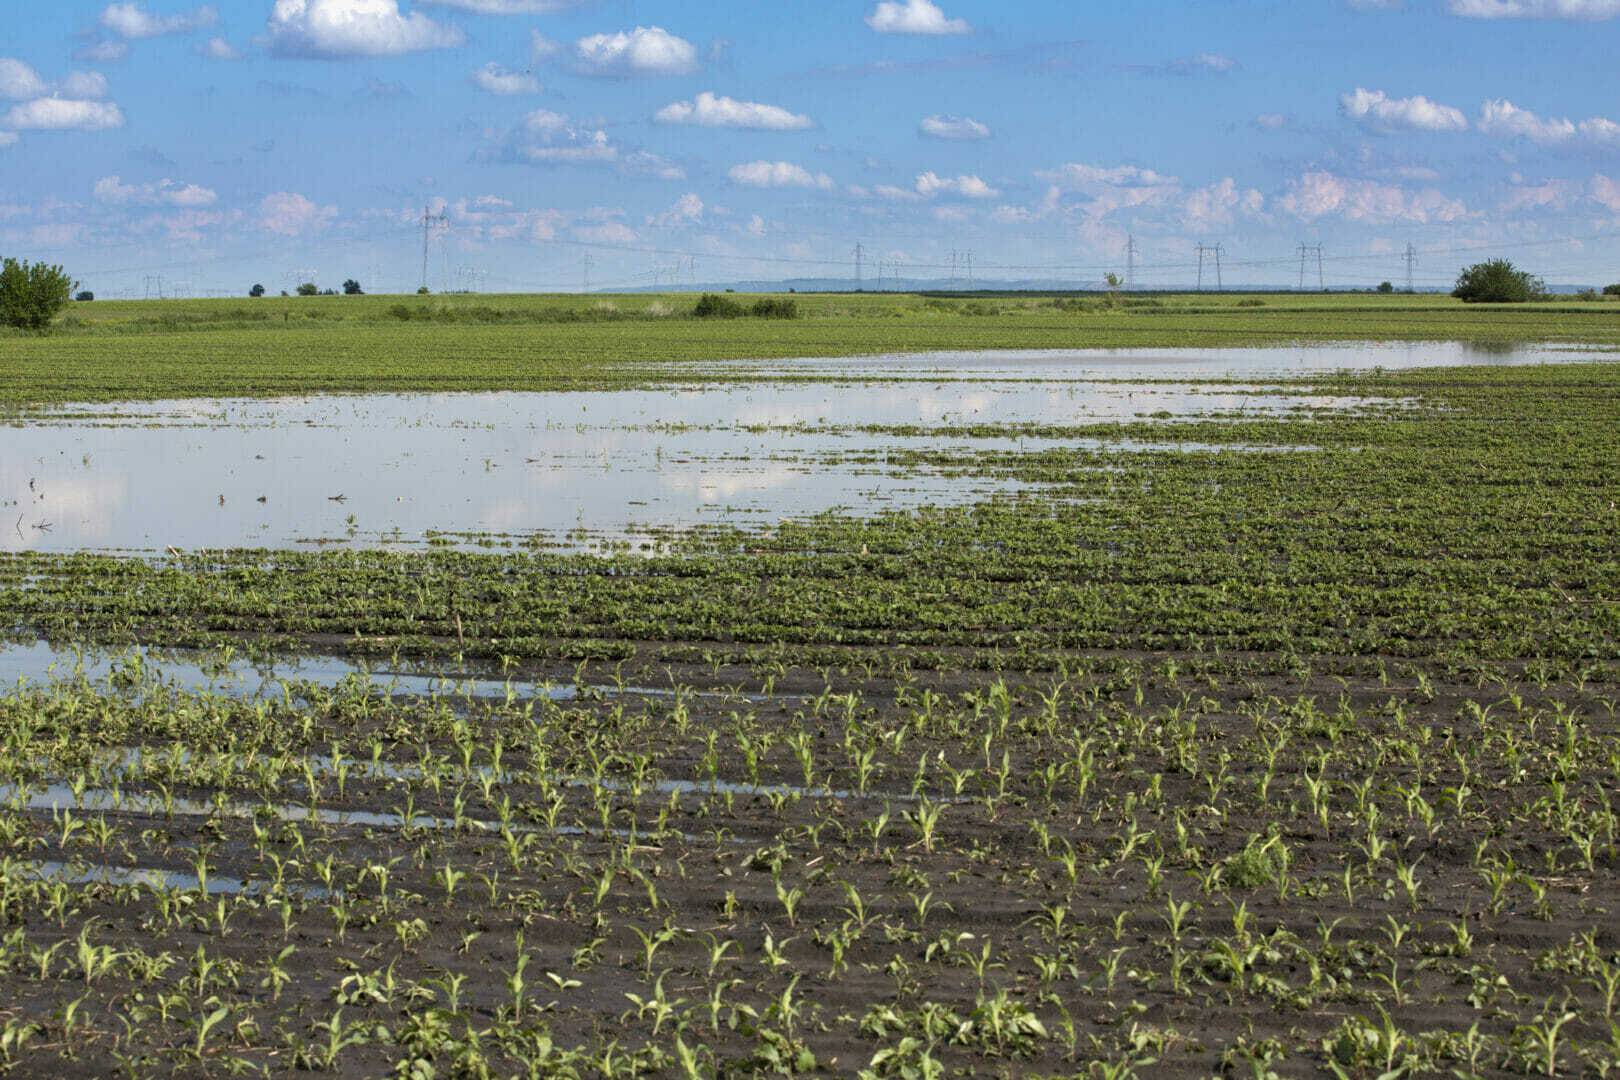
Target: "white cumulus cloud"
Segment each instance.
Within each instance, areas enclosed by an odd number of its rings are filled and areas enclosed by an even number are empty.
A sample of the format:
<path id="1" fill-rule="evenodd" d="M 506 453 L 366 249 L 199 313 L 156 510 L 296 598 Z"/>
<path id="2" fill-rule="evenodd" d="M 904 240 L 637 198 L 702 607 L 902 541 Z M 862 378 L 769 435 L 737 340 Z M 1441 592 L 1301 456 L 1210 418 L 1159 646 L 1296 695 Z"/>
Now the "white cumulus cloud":
<path id="1" fill-rule="evenodd" d="M 543 88 L 536 77 L 529 73 L 512 71 L 494 62 L 490 62 L 473 73 L 472 82 L 481 89 L 492 94 L 507 96 L 540 93 Z"/>
<path id="2" fill-rule="evenodd" d="M 0 97 L 15 100 L 29 99 L 45 95 L 48 91 L 47 85 L 34 68 L 25 62 L 11 58 L 0 58 Z"/>
<path id="3" fill-rule="evenodd" d="M 218 197 L 216 191 L 199 185 L 182 183 L 166 178 L 155 184 L 126 185 L 118 175 L 101 178 L 94 186 L 94 196 L 98 201 L 112 205 L 163 205 L 186 208 L 199 208 L 214 204 Z"/>
<path id="4" fill-rule="evenodd" d="M 1592 199 L 1611 211 L 1620 214 L 1620 181 L 1614 180 L 1603 174 L 1595 174 L 1590 185 L 1590 194 Z"/>
<path id="5" fill-rule="evenodd" d="M 1149 169 L 1128 165 L 1112 167 L 1095 166 L 1071 162 L 1053 170 L 1037 172 L 1037 177 L 1067 191 L 1093 193 L 1099 190 L 1113 188 L 1173 188 L 1179 186 L 1179 179 Z"/>
<path id="6" fill-rule="evenodd" d="M 1307 223 L 1327 217 L 1337 217 L 1368 224 L 1453 222 L 1465 218 L 1469 212 L 1464 204 L 1432 188 L 1413 191 L 1376 181 L 1341 177 L 1326 171 L 1311 171 L 1289 182 L 1287 189 L 1274 203 L 1283 211 Z"/>
<path id="7" fill-rule="evenodd" d="M 103 9 L 99 21 L 104 29 L 124 39 L 137 40 L 175 34 L 189 33 L 214 24 L 218 19 L 218 11 L 211 6 L 200 7 L 192 11 L 171 15 L 160 15 L 149 11 L 140 4 L 132 2 L 114 2 Z"/>
<path id="8" fill-rule="evenodd" d="M 955 195 L 966 198 L 981 199 L 994 197 L 1000 193 L 976 175 L 964 175 L 956 177 L 941 177 L 931 170 L 918 175 L 915 184 L 915 190 L 921 197 L 930 198 L 940 194 Z"/>
<path id="9" fill-rule="evenodd" d="M 1265 203 L 1264 195 L 1256 189 L 1241 189 L 1232 178 L 1228 177 L 1206 187 L 1195 190 L 1188 195 L 1183 206 L 1183 222 L 1196 231 L 1231 225 L 1238 213 L 1252 217 L 1262 213 Z"/>
<path id="10" fill-rule="evenodd" d="M 732 167 L 728 174 L 732 181 L 745 186 L 765 188 L 811 188 L 830 191 L 835 185 L 831 178 L 824 173 L 813 173 L 801 166 L 788 162 L 757 161 Z"/>
<path id="11" fill-rule="evenodd" d="M 992 131 L 986 124 L 965 116 L 943 115 L 936 114 L 923 119 L 919 127 L 920 133 L 928 137 L 945 140 L 968 141 L 992 138 Z"/>
<path id="12" fill-rule="evenodd" d="M 58 89 L 58 93 L 63 97 L 86 99 L 100 99 L 106 96 L 109 88 L 107 79 L 100 72 L 72 72 L 65 78 Z"/>
<path id="13" fill-rule="evenodd" d="M 198 47 L 199 54 L 209 59 L 221 61 L 233 61 L 241 59 L 241 53 L 225 39 L 221 37 L 213 37 Z"/>
<path id="14" fill-rule="evenodd" d="M 66 130 L 95 131 L 121 127 L 125 117 L 117 105 L 109 102 L 67 98 L 45 97 L 15 105 L 0 122 L 0 126 L 14 131 L 27 130 Z"/>
<path id="15" fill-rule="evenodd" d="M 509 15 L 554 14 L 579 6 L 581 0 L 418 0 L 425 5 L 448 7 L 476 14 L 489 15 Z"/>
<path id="16" fill-rule="evenodd" d="M 1510 100 L 1487 100 L 1483 105 L 1479 122 L 1480 130 L 1489 135 L 1506 138 L 1526 138 L 1539 143 L 1555 143 L 1567 141 L 1577 136 L 1577 126 L 1568 119 L 1544 119 L 1532 111 L 1515 106 Z"/>
<path id="17" fill-rule="evenodd" d="M 576 41 L 573 52 L 577 65 L 584 73 L 603 76 L 677 75 L 690 73 L 698 69 L 697 49 L 691 43 L 656 26 L 638 27 L 630 31 L 587 36 Z"/>
<path id="18" fill-rule="evenodd" d="M 739 100 L 702 91 L 693 101 L 677 101 L 656 112 L 654 119 L 661 123 L 771 131 L 803 130 L 814 126 L 814 121 L 808 117 L 774 105 Z"/>
<path id="19" fill-rule="evenodd" d="M 1462 110 L 1435 102 L 1421 95 L 1403 98 L 1392 98 L 1382 91 L 1357 87 L 1353 92 L 1340 95 L 1340 110 L 1343 115 L 1372 130 L 1389 132 L 1396 131 L 1456 132 L 1468 129 L 1468 122 Z"/>
<path id="20" fill-rule="evenodd" d="M 609 166 L 626 175 L 645 176 L 668 180 L 685 179 L 685 172 L 680 166 L 648 151 L 626 148 L 613 141 L 605 130 L 577 123 L 566 115 L 542 109 L 529 113 L 518 129 L 510 136 L 506 153 L 511 159 L 535 165 Z"/>
<path id="21" fill-rule="evenodd" d="M 279 192 L 267 196 L 260 202 L 258 224 L 262 230 L 286 236 L 297 236 L 323 229 L 337 217 L 337 208 L 330 206 L 320 206 L 299 193 Z"/>
<path id="22" fill-rule="evenodd" d="M 419 12 L 401 13 L 398 0 L 276 0 L 267 26 L 270 48 L 277 55 L 331 59 L 364 56 L 389 56 L 424 50 L 458 46 L 465 40 L 458 29 L 440 24 Z"/>
<path id="23" fill-rule="evenodd" d="M 679 198 L 674 205 L 664 212 L 648 219 L 648 224 L 668 228 L 674 228 L 702 223 L 706 208 L 704 201 L 696 193 L 687 193 Z"/>
<path id="24" fill-rule="evenodd" d="M 940 7 L 931 0 L 882 0 L 867 18 L 866 23 L 872 29 L 880 33 L 932 35 L 957 35 L 970 33 L 972 28 L 964 19 L 947 17 Z"/>
<path id="25" fill-rule="evenodd" d="M 1612 19 L 1620 15 L 1620 0 L 1449 0 L 1448 9 L 1453 15 L 1483 19 L 1554 19 L 1592 21 Z"/>

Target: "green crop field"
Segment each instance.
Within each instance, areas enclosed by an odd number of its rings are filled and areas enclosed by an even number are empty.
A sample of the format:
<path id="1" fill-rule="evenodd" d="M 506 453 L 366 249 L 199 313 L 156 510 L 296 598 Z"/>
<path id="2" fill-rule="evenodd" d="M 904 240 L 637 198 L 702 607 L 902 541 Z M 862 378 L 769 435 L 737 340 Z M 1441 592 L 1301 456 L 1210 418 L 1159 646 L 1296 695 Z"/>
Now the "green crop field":
<path id="1" fill-rule="evenodd" d="M 1127 298 L 802 296 L 797 320 L 695 320 L 690 297 L 437 297 L 89 304 L 49 337 L 0 337 L 0 386 L 22 458 L 0 520 L 20 541 L 0 554 L 0 610 L 23 676 L 0 699 L 0 1065 L 21 1075 L 748 1076 L 752 1075 L 1417 1078 L 1620 1074 L 1620 332 L 1620 303 L 1473 308 L 1435 297 L 1181 296 Z M 602 553 L 507 536 L 467 545 L 281 544 L 52 551 L 31 500 L 55 403 L 400 390 L 577 390 L 586 410 L 626 386 L 747 394 L 784 374 L 726 362 L 941 349 L 1260 345 L 1330 341 L 1474 342 L 1469 366 L 1329 371 L 1309 376 L 1135 375 L 1120 395 L 1175 383 L 1193 403 L 1177 415 L 1147 394 L 1105 414 L 1082 380 L 1064 419 L 820 416 L 782 429 L 833 437 L 892 488 L 943 478 L 1009 485 L 991 495 L 912 508 L 731 519 Z M 830 466 L 745 423 L 703 428 L 734 456 L 811 474 Z M 77 478 L 96 476 L 102 422 L 144 432 L 145 417 L 90 409 Z M 1567 363 L 1492 363 L 1492 346 L 1579 344 Z M 90 518 L 117 485 L 88 486 L 73 512 Z M 599 485 L 619 467 L 614 443 L 586 463 Z M 874 368 L 870 393 L 922 394 Z M 197 517 L 229 509 L 212 487 L 197 493 Z"/>
<path id="2" fill-rule="evenodd" d="M 1620 347 L 1620 302 L 1568 302 L 1483 308 L 1433 296 L 1194 295 L 1125 296 L 1112 305 L 1103 297 L 816 295 L 794 297 L 803 317 L 793 320 L 692 320 L 690 296 L 579 297 L 561 296 L 334 297 L 152 302 L 99 302 L 75 306 L 64 328 L 46 338 L 0 333 L 0 403 L 133 400 L 176 396 L 282 394 L 343 391 L 580 389 L 694 378 L 689 362 L 948 350 L 1246 346 L 1331 341 L 1575 342 Z"/>

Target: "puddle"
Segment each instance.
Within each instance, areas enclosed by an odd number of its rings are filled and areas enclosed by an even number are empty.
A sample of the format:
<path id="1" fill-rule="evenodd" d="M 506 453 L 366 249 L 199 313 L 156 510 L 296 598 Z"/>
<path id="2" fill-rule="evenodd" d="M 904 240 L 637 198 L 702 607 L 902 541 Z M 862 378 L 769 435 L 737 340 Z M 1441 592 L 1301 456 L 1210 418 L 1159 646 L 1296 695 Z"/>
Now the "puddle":
<path id="1" fill-rule="evenodd" d="M 1303 369 L 1398 365 L 1416 349 L 1363 348 L 1216 352 L 946 354 L 752 365 L 748 370 L 784 381 L 596 392 L 325 396 L 261 400 L 221 399 L 68 407 L 29 414 L 23 423 L 0 427 L 0 550 L 151 552 L 167 549 L 296 548 L 317 544 L 408 547 L 430 542 L 470 547 L 526 542 L 579 551 L 626 543 L 656 547 L 669 532 L 702 525 L 754 525 L 835 510 L 859 514 L 970 502 L 1043 489 L 1007 479 L 888 462 L 893 453 L 1031 450 L 1067 443 L 1029 439 L 971 439 L 926 429 L 969 425 L 1070 424 L 1362 407 L 1357 399 L 1292 395 L 1276 388 L 1085 381 L 1251 373 L 1271 376 Z M 918 427 L 916 435 L 888 436 L 858 430 L 884 426 Z"/>
<path id="2" fill-rule="evenodd" d="M 25 861 L 21 865 L 25 873 L 40 880 L 57 881 L 72 885 L 140 886 L 157 891 L 205 892 L 210 896 L 259 896 L 279 893 L 314 900 L 326 899 L 333 895 L 331 891 L 321 886 L 283 884 L 279 890 L 270 881 L 246 881 L 226 875 L 207 874 L 205 882 L 197 873 L 145 867 L 124 867 L 101 864 L 71 864 L 53 860 Z"/>
<path id="3" fill-rule="evenodd" d="M 922 796 L 871 790 L 867 792 L 790 784 L 761 784 L 712 778 L 699 780 L 650 778 L 639 782 L 609 778 L 600 779 L 576 776 L 550 776 L 551 784 L 580 791 L 601 788 L 616 794 L 726 796 L 849 801 L 865 800 L 907 803 L 921 801 Z M 124 780 L 135 781 L 150 777 L 149 762 L 160 772 L 169 764 L 206 768 L 231 762 L 244 769 L 251 767 L 255 759 L 244 755 L 198 754 L 178 745 L 160 749 L 128 747 L 100 755 L 106 766 Z M 349 780 L 404 781 L 417 782 L 429 777 L 421 766 L 311 753 L 289 760 L 290 775 L 297 779 L 306 764 L 311 774 L 322 779 L 342 776 Z M 466 770 L 459 763 L 447 762 L 441 774 L 451 782 L 473 782 L 486 778 L 503 783 L 515 778 L 512 770 L 479 766 Z M 975 800 L 967 796 L 930 794 L 925 797 L 936 803 L 966 804 Z"/>
<path id="4" fill-rule="evenodd" d="M 1197 379 L 1220 378 L 1266 379 L 1343 371 L 1390 370 L 1458 366 L 1509 366 L 1617 360 L 1616 352 L 1609 347 L 1560 344 L 1459 342 L 1355 342 L 1266 347 L 955 351 L 833 359 L 811 358 L 755 363 L 716 362 L 705 366 L 712 370 L 792 376 L 923 378 L 948 373 L 952 378 L 1067 379 Z"/>
<path id="5" fill-rule="evenodd" d="M 634 840 L 662 834 L 690 841 L 696 837 L 672 831 L 655 834 L 649 831 L 591 828 L 570 825 L 540 826 L 514 820 L 508 825 L 476 818 L 451 819 L 419 814 L 409 816 L 385 811 L 327 809 L 296 804 L 232 800 L 224 797 L 209 800 L 89 787 L 76 791 L 66 783 L 39 785 L 0 784 L 0 805 L 18 811 L 57 813 L 123 813 L 155 818 L 185 818 L 259 820 L 264 818 L 300 824 L 312 823 L 330 827 L 393 830 L 463 831 L 497 835 L 507 828 L 514 834 L 536 834 L 563 837 L 611 837 Z"/>
<path id="6" fill-rule="evenodd" d="M 304 685 L 328 689 L 365 686 L 370 692 L 396 698 L 469 699 L 576 701 L 586 696 L 708 699 L 760 703 L 797 695 L 767 695 L 729 690 L 702 690 L 590 684 L 585 686 L 475 677 L 461 673 L 422 674 L 379 670 L 331 656 L 297 656 L 268 664 L 242 659 L 221 662 L 216 656 L 134 648 L 113 651 L 59 649 L 44 641 L 25 645 L 0 646 L 0 689 L 16 686 L 21 681 L 40 685 L 82 678 L 95 685 L 172 688 L 193 693 L 213 693 L 240 699 L 277 698 Z"/>

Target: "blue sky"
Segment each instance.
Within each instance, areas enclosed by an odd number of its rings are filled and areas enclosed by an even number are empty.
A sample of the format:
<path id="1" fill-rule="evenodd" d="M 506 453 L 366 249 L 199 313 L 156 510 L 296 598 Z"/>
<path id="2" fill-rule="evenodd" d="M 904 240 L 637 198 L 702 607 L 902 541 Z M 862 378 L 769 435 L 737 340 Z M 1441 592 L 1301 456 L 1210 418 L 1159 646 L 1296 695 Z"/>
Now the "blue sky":
<path id="1" fill-rule="evenodd" d="M 858 242 L 866 272 L 937 278 L 965 277 L 970 251 L 976 280 L 1093 279 L 1124 269 L 1133 237 L 1141 287 L 1192 282 L 1198 244 L 1221 244 L 1225 284 L 1297 285 L 1299 244 L 1321 245 L 1330 286 L 1404 282 L 1403 251 L 1414 245 L 1419 286 L 1445 284 L 1462 263 L 1499 252 L 1557 282 L 1620 279 L 1620 0 L 1354 0 L 1099 4 L 1039 0 L 834 0 L 818 3 L 513 0 L 224 0 L 201 8 L 167 0 L 68 1 L 36 5 L 0 46 L 0 253 L 60 262 L 102 295 L 142 295 L 157 284 L 194 295 L 357 277 L 375 292 L 415 289 L 422 272 L 423 207 L 444 219 L 430 234 L 429 284 L 496 291 L 576 289 L 611 285 L 851 275 Z"/>

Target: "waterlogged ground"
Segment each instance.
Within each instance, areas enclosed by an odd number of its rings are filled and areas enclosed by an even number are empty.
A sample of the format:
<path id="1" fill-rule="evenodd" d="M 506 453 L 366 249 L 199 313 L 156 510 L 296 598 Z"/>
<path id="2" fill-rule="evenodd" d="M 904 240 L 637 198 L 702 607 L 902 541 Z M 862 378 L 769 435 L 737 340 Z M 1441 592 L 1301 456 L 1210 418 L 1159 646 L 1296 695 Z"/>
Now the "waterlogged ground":
<path id="1" fill-rule="evenodd" d="M 971 468 L 971 456 L 1098 443 L 994 433 L 1000 425 L 1059 428 L 1147 419 L 1249 418 L 1369 407 L 1370 401 L 1271 383 L 1178 381 L 1276 378 L 1303 372 L 1573 358 L 1579 353 L 1531 348 L 1489 351 L 1474 345 L 1405 345 L 1276 349 L 970 353 L 763 364 L 760 383 L 720 382 L 667 389 L 536 393 L 338 396 L 261 400 L 195 400 L 55 408 L 30 414 L 0 432 L 0 550 L 135 552 L 314 545 L 522 544 L 583 549 L 624 541 L 643 549 L 691 525 L 760 525 L 835 510 L 858 514 L 967 503 L 1030 491 L 1033 485 Z M 1145 448 L 1127 438 L 1110 444 L 1123 452 Z"/>
<path id="2" fill-rule="evenodd" d="M 766 365 L 747 380 L 577 394 L 202 401 L 66 408 L 0 433 L 0 475 L 22 540 L 0 560 L 0 1071 L 26 1075 L 756 1076 L 1403 1077 L 1616 1076 L 1620 1053 L 1620 366 L 1590 351 L 1394 346 L 1252 353 L 1018 354 Z M 124 495 L 84 498 L 81 520 L 121 524 L 77 535 L 51 492 L 95 476 L 125 476 Z M 661 522 L 653 551 L 574 551 Z M 791 477 L 774 488 L 704 489 L 778 465 Z"/>

